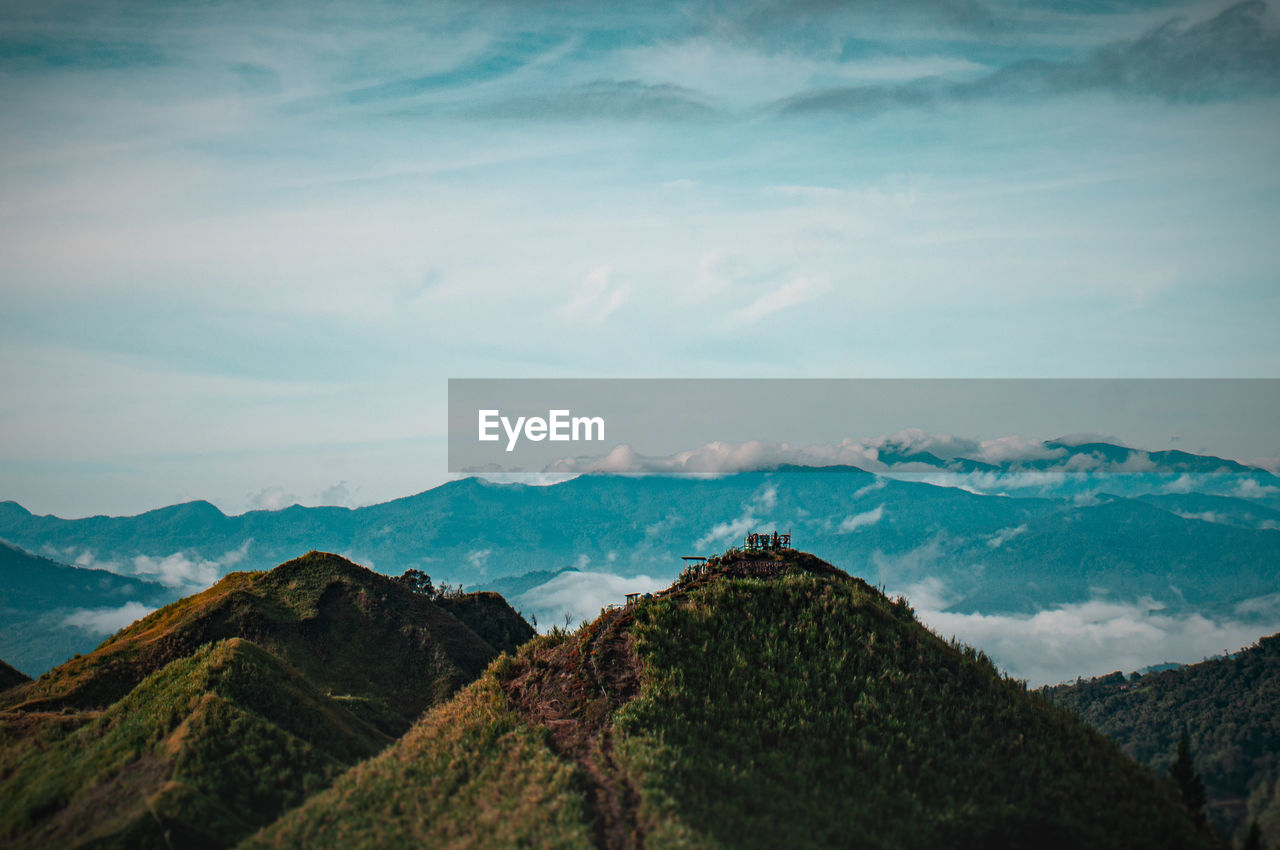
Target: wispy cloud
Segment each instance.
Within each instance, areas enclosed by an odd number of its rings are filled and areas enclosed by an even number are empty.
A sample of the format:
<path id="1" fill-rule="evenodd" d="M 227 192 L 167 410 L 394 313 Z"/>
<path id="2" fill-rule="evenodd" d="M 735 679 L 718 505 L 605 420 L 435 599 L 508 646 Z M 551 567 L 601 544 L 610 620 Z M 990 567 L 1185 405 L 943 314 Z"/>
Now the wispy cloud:
<path id="1" fill-rule="evenodd" d="M 972 80 L 951 80 L 932 76 L 901 84 L 828 87 L 795 95 L 778 102 L 778 110 L 785 114 L 832 112 L 855 116 L 867 116 L 902 107 L 930 107 L 946 103 L 994 99 L 1029 99 L 1051 95 L 1096 91 L 1175 101 L 1200 101 L 1280 91 L 1280 37 L 1263 0 L 1245 0 L 1206 20 L 1189 25 L 1174 18 L 1134 39 L 1108 45 L 1079 60 L 1030 59 L 1014 63 Z"/>
<path id="2" fill-rule="evenodd" d="M 575 625 L 585 619 L 594 618 L 606 605 L 622 603 L 627 593 L 659 591 L 670 583 L 670 579 L 658 579 L 646 575 L 628 576 L 601 572 L 569 571 L 560 574 L 548 582 L 512 598 L 512 605 L 522 611 L 536 615 L 541 629 L 545 629 L 557 624 L 563 625 L 567 616 L 570 625 Z"/>
<path id="3" fill-rule="evenodd" d="M 300 503 L 299 498 L 280 485 L 272 485 L 248 496 L 248 503 L 252 509 L 259 510 L 276 511 Z"/>
<path id="4" fill-rule="evenodd" d="M 699 120 L 715 117 L 719 111 L 706 97 L 691 89 L 668 83 L 648 83 L 637 80 L 598 80 L 571 88 L 507 98 L 476 108 L 476 114 L 492 118 L 505 118 L 523 120 L 582 121 L 598 120 L 673 121 Z"/>
<path id="5" fill-rule="evenodd" d="M 561 309 L 561 314 L 571 321 L 584 321 L 590 323 L 601 323 L 620 307 L 628 296 L 628 288 L 624 285 L 616 282 L 614 270 L 608 265 L 595 268 L 584 277 L 578 289 L 572 297 Z"/>
<path id="6" fill-rule="evenodd" d="M 831 290 L 831 283 L 823 278 L 807 277 L 797 277 L 775 289 L 762 294 L 749 304 L 735 311 L 732 315 L 733 322 L 755 323 L 779 311 L 808 302 Z"/>
<path id="7" fill-rule="evenodd" d="M 253 539 L 247 539 L 238 548 L 227 552 L 215 559 L 208 559 L 179 552 L 166 556 L 138 555 L 132 558 L 130 574 L 156 580 L 168 587 L 192 591 L 201 590 L 211 585 L 234 566 L 244 560 Z"/>
<path id="8" fill-rule="evenodd" d="M 884 506 L 882 505 L 871 510 L 846 517 L 839 525 L 838 532 L 842 534 L 854 532 L 879 523 L 884 515 Z"/>
<path id="9" fill-rule="evenodd" d="M 1024 524 L 1014 527 L 1001 529 L 987 539 L 986 543 L 988 547 L 994 549 L 1001 548 L 1005 543 L 1027 531 L 1027 526 Z"/>
<path id="10" fill-rule="evenodd" d="M 116 608 L 78 609 L 68 614 L 63 621 L 65 625 L 79 628 L 96 635 L 111 634 L 143 617 L 155 609 L 134 600 Z"/>

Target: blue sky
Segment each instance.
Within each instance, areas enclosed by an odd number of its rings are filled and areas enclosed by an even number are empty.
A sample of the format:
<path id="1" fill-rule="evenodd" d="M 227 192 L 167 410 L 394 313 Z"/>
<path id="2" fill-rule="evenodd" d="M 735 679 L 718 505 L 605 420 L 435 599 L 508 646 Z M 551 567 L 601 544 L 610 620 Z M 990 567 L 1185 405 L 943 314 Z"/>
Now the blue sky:
<path id="1" fill-rule="evenodd" d="M 206 497 L 230 512 L 291 502 L 361 504 L 413 493 L 444 480 L 447 377 L 1275 377 L 1279 371 L 1280 9 L 1261 3 L 1006 3 L 963 0 L 688 2 L 620 10 L 598 3 L 3 3 L 0 15 L 0 497 L 60 515 L 134 512 L 184 499 Z"/>

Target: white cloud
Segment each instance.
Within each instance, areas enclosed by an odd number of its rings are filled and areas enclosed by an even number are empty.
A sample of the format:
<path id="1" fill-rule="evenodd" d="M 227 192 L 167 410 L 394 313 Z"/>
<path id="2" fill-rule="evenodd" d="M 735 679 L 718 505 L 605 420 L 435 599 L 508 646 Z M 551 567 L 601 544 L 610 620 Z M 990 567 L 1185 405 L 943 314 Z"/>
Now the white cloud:
<path id="1" fill-rule="evenodd" d="M 155 609 L 134 600 L 117 608 L 77 609 L 66 616 L 64 620 L 65 625 L 79 628 L 96 635 L 111 634 L 143 617 Z"/>
<path id="2" fill-rule="evenodd" d="M 907 428 L 896 432 L 867 439 L 862 441 L 863 445 L 877 453 L 888 450 L 897 453 L 929 452 L 945 459 L 974 455 L 981 446 L 974 440 L 953 435 L 927 432 L 918 428 Z"/>
<path id="3" fill-rule="evenodd" d="M 1233 492 L 1236 497 L 1248 499 L 1259 499 L 1271 497 L 1280 492 L 1280 488 L 1273 486 L 1260 484 L 1256 479 L 1246 478 L 1239 482 Z"/>
<path id="4" fill-rule="evenodd" d="M 1280 611 L 1271 605 L 1265 618 L 1246 620 L 1212 619 L 1201 614 L 1165 614 L 1159 605 L 1149 600 L 1125 603 L 1098 600 L 1056 607 L 1030 615 L 958 613 L 928 607 L 937 600 L 941 588 L 932 588 L 921 599 L 916 611 L 918 618 L 942 637 L 954 637 L 985 652 L 1011 675 L 1035 686 L 1117 671 L 1129 672 L 1166 661 L 1189 663 L 1251 644 L 1257 637 L 1280 630 Z"/>
<path id="5" fill-rule="evenodd" d="M 907 586 L 902 593 L 907 598 L 914 608 L 935 611 L 942 611 L 949 607 L 955 601 L 949 595 L 942 579 L 932 576 Z"/>
<path id="6" fill-rule="evenodd" d="M 528 590 L 512 599 L 513 606 L 519 610 L 536 615 L 541 629 L 545 629 L 553 625 L 563 625 L 567 614 L 571 625 L 575 625 L 585 619 L 594 618 L 604 606 L 625 602 L 626 594 L 636 592 L 655 592 L 664 588 L 670 583 L 670 579 L 661 579 L 643 575 L 628 577 L 610 573 L 575 571 L 560 573 L 548 582 Z"/>
<path id="7" fill-rule="evenodd" d="M 132 560 L 132 575 L 155 580 L 168 587 L 193 591 L 203 589 L 211 585 L 234 566 L 244 559 L 252 542 L 251 538 L 245 540 L 238 549 L 231 550 L 212 560 L 199 557 L 191 557 L 181 551 L 167 556 L 137 555 Z"/>
<path id="8" fill-rule="evenodd" d="M 1110 471 L 1130 473 L 1153 472 L 1159 470 L 1149 453 L 1134 449 L 1120 465 L 1112 465 Z"/>
<path id="9" fill-rule="evenodd" d="M 619 308 L 628 296 L 628 287 L 614 282 L 614 272 L 610 266 L 605 265 L 595 268 L 585 276 L 578 289 L 560 311 L 567 320 L 586 322 L 594 324 L 602 322 Z"/>
<path id="10" fill-rule="evenodd" d="M 841 534 L 850 533 L 880 522 L 884 514 L 884 506 L 880 505 L 872 510 L 848 516 L 841 523 L 838 530 Z"/>
<path id="11" fill-rule="evenodd" d="M 1027 526 L 1023 524 L 1016 527 L 1001 529 L 987 539 L 987 545 L 993 549 L 1002 547 L 1005 543 L 1021 534 L 1026 532 Z"/>
<path id="12" fill-rule="evenodd" d="M 977 458 L 996 465 L 1014 462 L 1036 460 L 1052 459 L 1064 456 L 1067 452 L 1066 448 L 1046 446 L 1043 440 L 1025 439 L 1017 435 L 1013 435 L 981 442 Z"/>
<path id="13" fill-rule="evenodd" d="M 99 569 L 114 572 L 120 572 L 121 562 L 114 560 L 102 561 L 98 560 L 96 550 L 85 548 L 70 561 L 73 565 L 88 569 Z M 68 547 L 65 554 L 70 558 L 75 551 L 75 547 Z"/>
<path id="14" fill-rule="evenodd" d="M 1227 517 L 1214 511 L 1194 512 L 1189 512 L 1173 511 L 1176 515 L 1185 519 L 1197 520 L 1217 524 L 1227 524 Z"/>
<path id="15" fill-rule="evenodd" d="M 299 498 L 279 485 L 271 485 L 254 494 L 250 494 L 247 498 L 252 509 L 259 510 L 275 511 L 300 503 Z"/>
<path id="16" fill-rule="evenodd" d="M 746 535 L 757 522 L 756 518 L 749 514 L 745 514 L 734 520 L 716 524 L 709 532 L 694 543 L 694 547 L 700 550 L 717 543 L 726 542 Z"/>
<path id="17" fill-rule="evenodd" d="M 853 493 L 852 498 L 858 499 L 872 492 L 882 489 L 886 486 L 886 479 L 878 476 L 876 476 L 873 482 L 862 487 Z"/>
<path id="18" fill-rule="evenodd" d="M 735 519 L 716 524 L 710 531 L 694 543 L 695 548 L 702 549 L 717 543 L 728 542 L 743 536 L 763 520 L 760 515 L 767 515 L 777 504 L 777 485 L 765 483 L 754 493 L 750 502 L 743 506 L 743 513 Z"/>
<path id="19" fill-rule="evenodd" d="M 777 503 L 777 495 L 778 491 L 776 485 L 770 484 L 765 484 L 759 489 L 753 498 L 753 503 L 759 510 L 767 512 L 773 509 Z"/>
<path id="20" fill-rule="evenodd" d="M 776 289 L 762 294 L 751 303 L 735 311 L 732 315 L 732 322 L 737 323 L 754 323 L 778 311 L 804 303 L 818 297 L 831 289 L 830 283 L 822 278 L 802 276 L 793 279 Z"/>
<path id="21" fill-rule="evenodd" d="M 544 469 L 546 473 L 607 472 L 697 472 L 721 474 L 773 468 L 783 464 L 806 466 L 852 465 L 877 474 L 934 476 L 926 479 L 944 486 L 960 486 L 979 492 L 1034 488 L 1060 484 L 1064 473 L 1144 472 L 1157 470 L 1148 453 L 1132 451 L 1118 464 L 1095 454 L 1067 455 L 1067 449 L 1046 447 L 1042 441 L 1027 440 L 1016 436 L 982 442 L 952 435 L 926 432 L 920 429 L 908 429 L 868 438 L 844 438 L 840 442 L 803 445 L 759 440 L 739 442 L 712 441 L 697 448 L 663 456 L 642 455 L 626 444 L 617 446 L 605 456 L 560 459 Z M 968 473 L 959 472 L 925 461 L 896 462 L 892 456 L 928 452 L 945 463 L 962 457 L 1008 465 L 1006 469 Z M 1022 462 L 1061 459 L 1061 463 L 1047 469 L 1022 469 Z M 884 486 L 882 480 L 868 487 Z"/>
<path id="22" fill-rule="evenodd" d="M 948 536 L 939 532 L 916 547 L 901 554 L 886 554 L 878 550 L 872 553 L 871 560 L 876 572 L 882 582 L 889 586 L 900 586 L 933 569 L 942 559 L 949 542 Z"/>
<path id="23" fill-rule="evenodd" d="M 355 495 L 348 486 L 347 481 L 343 480 L 316 493 L 316 505 L 351 507 L 355 505 Z"/>

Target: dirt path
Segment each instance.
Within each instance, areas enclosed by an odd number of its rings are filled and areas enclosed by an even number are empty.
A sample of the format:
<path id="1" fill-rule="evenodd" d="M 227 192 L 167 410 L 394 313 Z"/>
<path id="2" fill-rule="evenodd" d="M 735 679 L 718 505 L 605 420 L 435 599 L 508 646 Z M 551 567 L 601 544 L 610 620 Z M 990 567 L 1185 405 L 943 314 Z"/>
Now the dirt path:
<path id="1" fill-rule="evenodd" d="M 606 613 L 583 633 L 575 634 L 558 646 L 534 654 L 524 670 L 502 684 L 516 707 L 531 720 L 550 729 L 553 750 L 578 762 L 591 785 L 586 799 L 593 815 L 595 844 L 603 850 L 636 850 L 643 847 L 643 835 L 637 823 L 638 793 L 614 759 L 611 720 L 614 712 L 637 694 L 639 687 L 638 664 L 628 629 L 633 613 L 624 609 Z"/>

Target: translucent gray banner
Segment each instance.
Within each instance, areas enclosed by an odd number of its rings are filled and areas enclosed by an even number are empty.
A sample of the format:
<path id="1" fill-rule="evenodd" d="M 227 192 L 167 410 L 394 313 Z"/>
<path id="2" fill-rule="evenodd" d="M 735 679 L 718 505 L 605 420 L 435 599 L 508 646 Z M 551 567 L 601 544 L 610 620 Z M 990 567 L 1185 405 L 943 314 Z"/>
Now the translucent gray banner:
<path id="1" fill-rule="evenodd" d="M 1199 454 L 1239 460 L 1280 456 L 1280 379 L 907 379 L 450 379 L 448 464 L 451 472 L 525 473 L 606 471 L 610 472 L 713 473 L 769 468 L 782 464 L 884 466 L 891 453 L 899 471 L 909 471 L 915 454 L 928 466 L 928 455 L 953 463 L 991 464 L 1024 452 L 1029 461 L 1057 440 Z"/>

